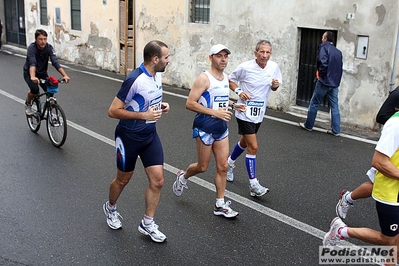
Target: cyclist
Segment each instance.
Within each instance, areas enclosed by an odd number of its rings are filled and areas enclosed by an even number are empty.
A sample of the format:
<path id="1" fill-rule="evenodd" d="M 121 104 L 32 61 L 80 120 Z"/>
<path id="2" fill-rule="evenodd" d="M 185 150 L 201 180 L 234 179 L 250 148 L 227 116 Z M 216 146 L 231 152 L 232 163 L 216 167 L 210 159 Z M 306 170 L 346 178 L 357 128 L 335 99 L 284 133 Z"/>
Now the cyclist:
<path id="1" fill-rule="evenodd" d="M 48 60 L 50 59 L 53 66 L 63 77 L 65 84 L 69 82 L 70 78 L 61 66 L 56 56 L 53 46 L 47 43 L 47 37 L 48 35 L 46 31 L 42 29 L 38 29 L 35 33 L 35 42 L 30 44 L 27 50 L 26 62 L 23 68 L 23 72 L 24 78 L 29 87 L 30 90 L 27 95 L 25 105 L 25 111 L 27 115 L 33 115 L 32 107 L 31 103 L 33 98 L 39 93 L 39 84 L 45 92 L 47 88 L 46 83 L 40 83 L 40 79 L 47 79 L 48 75 Z"/>

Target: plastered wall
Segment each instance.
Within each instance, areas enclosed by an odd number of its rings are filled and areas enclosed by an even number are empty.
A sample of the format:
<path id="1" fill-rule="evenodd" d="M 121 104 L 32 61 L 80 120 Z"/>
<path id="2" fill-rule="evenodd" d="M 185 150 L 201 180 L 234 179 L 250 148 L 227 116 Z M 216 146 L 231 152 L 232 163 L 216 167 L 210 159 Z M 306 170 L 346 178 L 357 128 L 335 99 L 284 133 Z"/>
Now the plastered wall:
<path id="1" fill-rule="evenodd" d="M 190 88 L 197 75 L 209 67 L 208 55 L 209 49 L 213 44 L 220 43 L 227 45 L 232 52 L 226 72 L 230 72 L 240 63 L 253 58 L 253 52 L 256 42 L 261 39 L 268 39 L 273 45 L 272 59 L 278 63 L 282 71 L 284 83 L 276 93 L 272 93 L 269 100 L 269 107 L 285 111 L 295 111 L 298 74 L 300 36 L 301 28 L 330 29 L 338 31 L 337 46 L 343 53 L 344 61 L 344 72 L 339 94 L 339 101 L 342 123 L 376 129 L 375 115 L 392 87 L 397 83 L 396 70 L 394 84 L 390 85 L 396 46 L 396 40 L 398 29 L 398 2 L 390 0 L 346 1 L 334 0 L 330 1 L 310 0 L 283 0 L 255 1 L 215 0 L 211 1 L 211 24 L 189 23 L 189 0 L 171 0 L 167 1 L 145 0 L 134 0 L 135 24 L 135 43 L 136 67 L 141 63 L 143 46 L 150 40 L 157 39 L 164 41 L 170 46 L 171 61 L 164 75 L 164 83 L 185 88 Z M 70 30 L 69 1 L 60 0 L 48 2 L 49 26 L 40 25 L 38 19 L 37 2 L 28 2 L 26 8 L 27 37 L 28 43 L 34 41 L 34 31 L 40 27 L 49 31 L 49 42 L 55 46 L 58 56 L 69 61 L 113 71 L 119 71 L 119 2 L 109 0 L 105 6 L 101 1 L 82 1 L 82 31 Z M 358 35 L 369 36 L 369 46 L 367 60 L 355 58 Z M 55 24 L 54 11 L 55 7 L 61 7 L 61 24 Z M 354 19 L 347 19 L 348 12 L 354 14 Z"/>
<path id="2" fill-rule="evenodd" d="M 227 45 L 232 52 L 226 72 L 233 70 L 239 63 L 253 58 L 253 52 L 256 42 L 261 39 L 267 39 L 273 43 L 272 59 L 278 63 L 282 71 L 284 84 L 277 93 L 272 93 L 269 102 L 270 107 L 287 111 L 293 110 L 295 105 L 298 67 L 299 61 L 300 28 L 331 29 L 338 31 L 337 46 L 343 53 L 344 72 L 339 94 L 339 100 L 342 122 L 363 127 L 376 128 L 375 115 L 389 93 L 398 26 L 398 1 L 381 0 L 359 1 L 314 1 L 281 0 L 259 1 L 252 0 L 242 1 L 221 0 L 211 1 L 211 24 L 205 25 L 188 23 L 189 1 L 180 0 L 168 1 L 167 5 L 162 5 L 157 1 L 147 1 L 141 0 L 137 2 L 137 50 L 139 54 L 145 42 L 150 39 L 161 39 L 170 45 L 172 57 L 170 65 L 165 73 L 165 82 L 174 85 L 189 88 L 197 75 L 210 66 L 207 57 L 210 46 L 219 42 Z M 355 58 L 358 34 L 369 36 L 369 52 L 366 60 Z M 347 13 L 353 13 L 356 19 L 347 19 Z"/>
<path id="3" fill-rule="evenodd" d="M 118 37 L 119 23 L 119 6 L 117 1 L 108 1 L 105 5 L 100 1 L 81 1 L 81 5 L 82 17 L 81 15 L 82 26 L 81 30 L 75 30 L 71 29 L 70 7 L 70 1 L 66 0 L 52 1 L 47 1 L 48 9 L 48 19 L 49 25 L 41 25 L 39 18 L 39 3 L 36 1 L 27 2 L 25 7 L 27 44 L 34 42 L 34 31 L 39 28 L 45 29 L 48 33 L 48 42 L 54 46 L 58 57 L 68 61 L 88 66 L 97 67 L 113 71 L 119 71 L 119 41 Z M 55 8 L 60 8 L 61 19 L 60 23 L 56 23 L 55 12 Z"/>

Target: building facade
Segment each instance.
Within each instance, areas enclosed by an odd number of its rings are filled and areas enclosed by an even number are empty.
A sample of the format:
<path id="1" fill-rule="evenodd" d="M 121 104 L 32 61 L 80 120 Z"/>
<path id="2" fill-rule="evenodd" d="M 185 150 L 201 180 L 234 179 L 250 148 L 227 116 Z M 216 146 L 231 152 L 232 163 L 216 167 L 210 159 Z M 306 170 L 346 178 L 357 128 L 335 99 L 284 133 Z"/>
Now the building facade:
<path id="1" fill-rule="evenodd" d="M 171 52 L 171 61 L 164 75 L 164 83 L 189 89 L 197 75 L 209 67 L 207 58 L 209 49 L 213 44 L 224 43 L 232 52 L 226 72 L 232 71 L 239 63 L 252 59 L 256 42 L 261 39 L 269 40 L 273 46 L 272 60 L 279 64 L 283 75 L 283 84 L 277 92 L 271 94 L 269 101 L 270 108 L 298 114 L 305 114 L 314 86 L 317 47 L 325 30 L 332 30 L 336 35 L 335 46 L 343 52 L 344 72 L 339 93 L 339 101 L 342 123 L 367 128 L 376 128 L 375 115 L 388 94 L 398 83 L 397 72 L 399 16 L 399 2 L 390 0 L 348 1 L 280 0 L 259 1 L 209 0 L 171 0 L 167 1 L 141 0 L 112 1 L 108 0 L 38 0 L 34 1 L 20 0 L 0 0 L 0 6 L 4 6 L 4 14 L 0 14 L 4 22 L 3 42 L 27 47 L 34 39 L 34 31 L 39 27 L 49 32 L 49 41 L 55 48 L 59 57 L 64 60 L 80 64 L 126 74 L 142 62 L 142 49 L 149 40 L 158 39 L 168 44 Z M 318 115 L 319 119 L 328 118 L 329 104 L 325 101 Z"/>

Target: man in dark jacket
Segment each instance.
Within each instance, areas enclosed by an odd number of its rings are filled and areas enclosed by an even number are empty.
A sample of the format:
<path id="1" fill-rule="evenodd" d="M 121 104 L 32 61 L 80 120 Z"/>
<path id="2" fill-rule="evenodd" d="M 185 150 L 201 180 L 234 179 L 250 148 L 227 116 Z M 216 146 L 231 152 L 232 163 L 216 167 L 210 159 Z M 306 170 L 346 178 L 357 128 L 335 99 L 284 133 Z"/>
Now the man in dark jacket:
<path id="1" fill-rule="evenodd" d="M 317 58 L 317 69 L 316 76 L 317 80 L 313 94 L 308 109 L 307 120 L 303 123 L 299 123 L 300 127 L 309 131 L 313 129 L 314 124 L 320 103 L 327 94 L 331 110 L 331 129 L 326 132 L 338 137 L 340 134 L 340 114 L 338 104 L 338 89 L 342 76 L 343 70 L 342 53 L 333 45 L 334 35 L 331 31 L 326 31 L 322 37 L 322 42 L 319 46 Z"/>
<path id="2" fill-rule="evenodd" d="M 53 46 L 47 43 L 47 32 L 41 29 L 37 29 L 35 33 L 35 42 L 30 44 L 27 50 L 26 62 L 23 68 L 23 73 L 25 81 L 28 85 L 30 90 L 27 95 L 25 105 L 25 110 L 27 115 L 33 114 L 31 106 L 31 102 L 35 95 L 39 94 L 39 84 L 46 92 L 47 88 L 46 83 L 40 83 L 40 79 L 48 79 L 48 63 L 49 58 L 53 66 L 62 76 L 66 83 L 68 83 L 70 79 L 69 77 L 61 66 L 56 56 Z"/>

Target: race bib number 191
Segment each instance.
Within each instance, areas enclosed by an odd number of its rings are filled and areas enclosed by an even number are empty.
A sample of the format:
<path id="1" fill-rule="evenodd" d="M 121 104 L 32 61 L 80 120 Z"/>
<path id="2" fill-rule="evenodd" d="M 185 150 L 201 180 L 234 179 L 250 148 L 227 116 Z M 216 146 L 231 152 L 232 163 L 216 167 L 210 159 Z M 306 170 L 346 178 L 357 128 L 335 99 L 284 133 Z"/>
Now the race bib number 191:
<path id="1" fill-rule="evenodd" d="M 246 104 L 247 105 L 246 112 L 246 116 L 249 117 L 259 117 L 261 113 L 261 111 L 264 105 L 264 102 L 262 101 L 252 101 L 248 100 Z"/>

